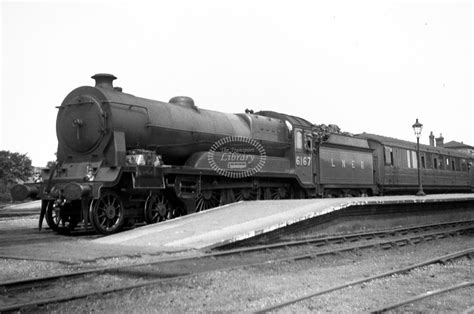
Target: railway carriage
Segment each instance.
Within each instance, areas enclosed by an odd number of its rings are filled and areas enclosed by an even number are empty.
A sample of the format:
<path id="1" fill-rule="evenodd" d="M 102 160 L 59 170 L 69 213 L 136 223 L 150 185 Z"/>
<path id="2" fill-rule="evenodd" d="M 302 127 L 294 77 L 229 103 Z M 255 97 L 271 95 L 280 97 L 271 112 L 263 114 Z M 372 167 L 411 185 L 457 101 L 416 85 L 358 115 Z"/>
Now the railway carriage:
<path id="1" fill-rule="evenodd" d="M 418 189 L 418 166 L 421 169 L 423 188 L 426 192 L 436 193 L 457 192 L 474 192 L 474 175 L 471 169 L 473 158 L 463 153 L 448 149 L 420 144 L 420 165 L 417 164 L 416 143 L 401 140 L 373 134 L 364 133 L 357 136 L 360 138 L 366 139 L 370 147 L 374 151 L 375 175 L 375 182 L 379 188 L 381 193 L 388 194 L 415 193 Z"/>
<path id="2" fill-rule="evenodd" d="M 97 82 L 94 87 L 85 86 L 77 88 L 67 95 L 58 110 L 56 128 L 58 140 L 57 165 L 43 173 L 43 184 L 15 186 L 12 190 L 12 198 L 19 200 L 34 196 L 42 200 L 40 228 L 44 215 L 49 226 L 57 232 L 68 233 L 79 224 L 103 234 L 117 233 L 125 225 L 133 225 L 138 222 L 152 223 L 238 201 L 268 199 L 355 196 L 410 192 L 416 188 L 416 162 L 413 143 L 367 134 L 352 136 L 333 134 L 321 137 L 314 125 L 302 118 L 271 111 L 264 111 L 233 114 L 201 109 L 188 97 L 176 97 L 164 102 L 137 97 L 113 86 L 114 75 L 98 74 L 92 77 Z M 444 149 L 422 146 L 422 168 L 425 187 L 430 191 L 473 191 L 474 185 L 473 173 L 470 169 L 472 157 Z"/>

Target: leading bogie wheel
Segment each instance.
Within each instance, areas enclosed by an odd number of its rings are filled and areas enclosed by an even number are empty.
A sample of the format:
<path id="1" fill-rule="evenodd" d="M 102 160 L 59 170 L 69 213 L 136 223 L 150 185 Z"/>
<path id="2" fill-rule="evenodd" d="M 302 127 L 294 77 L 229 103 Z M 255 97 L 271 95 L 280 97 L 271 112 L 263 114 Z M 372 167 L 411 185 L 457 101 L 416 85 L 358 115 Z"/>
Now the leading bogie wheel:
<path id="1" fill-rule="evenodd" d="M 78 219 L 71 216 L 71 204 L 62 204 L 56 201 L 50 200 L 47 205 L 45 218 L 48 225 L 52 230 L 61 234 L 69 234 L 76 227 L 78 223 Z"/>
<path id="2" fill-rule="evenodd" d="M 90 208 L 90 218 L 93 228 L 98 232 L 106 235 L 115 233 L 121 230 L 124 224 L 124 205 L 119 195 L 112 191 L 107 191 L 102 193 L 99 199 L 93 201 Z"/>

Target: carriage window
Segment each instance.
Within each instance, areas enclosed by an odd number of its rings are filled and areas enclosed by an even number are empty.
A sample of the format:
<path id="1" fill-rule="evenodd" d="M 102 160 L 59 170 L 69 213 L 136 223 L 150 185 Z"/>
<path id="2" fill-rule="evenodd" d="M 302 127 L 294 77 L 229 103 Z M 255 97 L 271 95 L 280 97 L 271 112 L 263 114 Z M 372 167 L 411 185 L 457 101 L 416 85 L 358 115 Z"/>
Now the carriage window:
<path id="1" fill-rule="evenodd" d="M 426 166 L 426 168 L 433 169 L 431 168 L 435 168 L 434 167 L 432 163 L 433 159 L 431 154 L 429 153 L 425 153 L 423 154 L 424 158 L 424 162 L 422 159 L 422 165 Z"/>
<path id="2" fill-rule="evenodd" d="M 413 168 L 418 168 L 417 156 L 415 151 L 411 151 L 412 157 L 412 164 Z"/>
<path id="3" fill-rule="evenodd" d="M 301 130 L 300 129 L 296 129 L 295 132 L 295 149 L 301 150 L 303 147 L 303 135 Z"/>
<path id="4" fill-rule="evenodd" d="M 442 170 L 444 170 L 446 168 L 445 163 L 445 157 L 441 156 L 439 156 L 438 164 L 438 168 Z"/>
<path id="5" fill-rule="evenodd" d="M 407 156 L 408 168 L 418 168 L 418 164 L 416 151 L 407 150 Z"/>
<path id="6" fill-rule="evenodd" d="M 426 168 L 425 160 L 425 156 L 421 156 L 421 166 L 422 168 Z"/>
<path id="7" fill-rule="evenodd" d="M 385 146 L 384 154 L 385 156 L 385 164 L 388 165 L 392 165 L 393 167 L 393 151 L 391 147 L 389 147 Z"/>
<path id="8" fill-rule="evenodd" d="M 466 159 L 461 159 L 461 171 L 467 171 L 467 166 Z"/>
<path id="9" fill-rule="evenodd" d="M 456 171 L 455 161 L 456 160 L 452 159 L 451 160 L 452 171 Z"/>
<path id="10" fill-rule="evenodd" d="M 433 163 L 435 169 L 438 169 L 438 161 L 436 157 L 435 156 Z"/>

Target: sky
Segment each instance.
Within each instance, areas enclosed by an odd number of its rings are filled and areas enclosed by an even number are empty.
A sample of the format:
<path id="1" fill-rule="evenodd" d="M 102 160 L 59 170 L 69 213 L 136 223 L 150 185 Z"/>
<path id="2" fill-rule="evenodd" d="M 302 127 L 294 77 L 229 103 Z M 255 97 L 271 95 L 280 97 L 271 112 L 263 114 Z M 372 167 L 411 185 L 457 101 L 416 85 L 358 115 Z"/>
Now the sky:
<path id="1" fill-rule="evenodd" d="M 247 0 L 106 1 L 1 1 L 1 63 L 0 150 L 25 153 L 32 159 L 35 166 L 45 166 L 57 150 L 56 123 L 57 108 L 69 92 L 79 86 L 94 85 L 91 76 L 97 73 L 111 73 L 119 78 L 113 84 L 136 96 L 164 101 L 178 95 L 190 96 L 200 108 L 241 114 L 247 108 L 255 110 L 272 110 L 302 117 L 316 124 L 336 124 L 344 131 L 355 133 L 368 132 L 416 142 L 412 127 L 417 117 L 424 126 L 420 142 L 427 145 L 430 130 L 438 137 L 441 132 L 446 142 L 454 140 L 474 146 L 473 71 L 473 6 L 471 1 L 284 1 Z"/>

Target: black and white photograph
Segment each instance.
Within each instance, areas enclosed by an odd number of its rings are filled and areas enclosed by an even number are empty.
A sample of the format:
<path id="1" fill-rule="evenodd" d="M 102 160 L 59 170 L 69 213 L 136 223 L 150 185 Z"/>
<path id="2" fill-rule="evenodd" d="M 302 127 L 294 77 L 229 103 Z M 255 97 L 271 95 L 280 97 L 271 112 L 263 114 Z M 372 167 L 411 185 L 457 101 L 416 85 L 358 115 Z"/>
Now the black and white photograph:
<path id="1" fill-rule="evenodd" d="M 364 0 L 360 1 L 260 0 L 156 0 L 0 0 L 1 89 L 0 102 L 0 313 L 401 313 L 474 313 L 474 198 L 473 3 L 469 0 Z"/>

